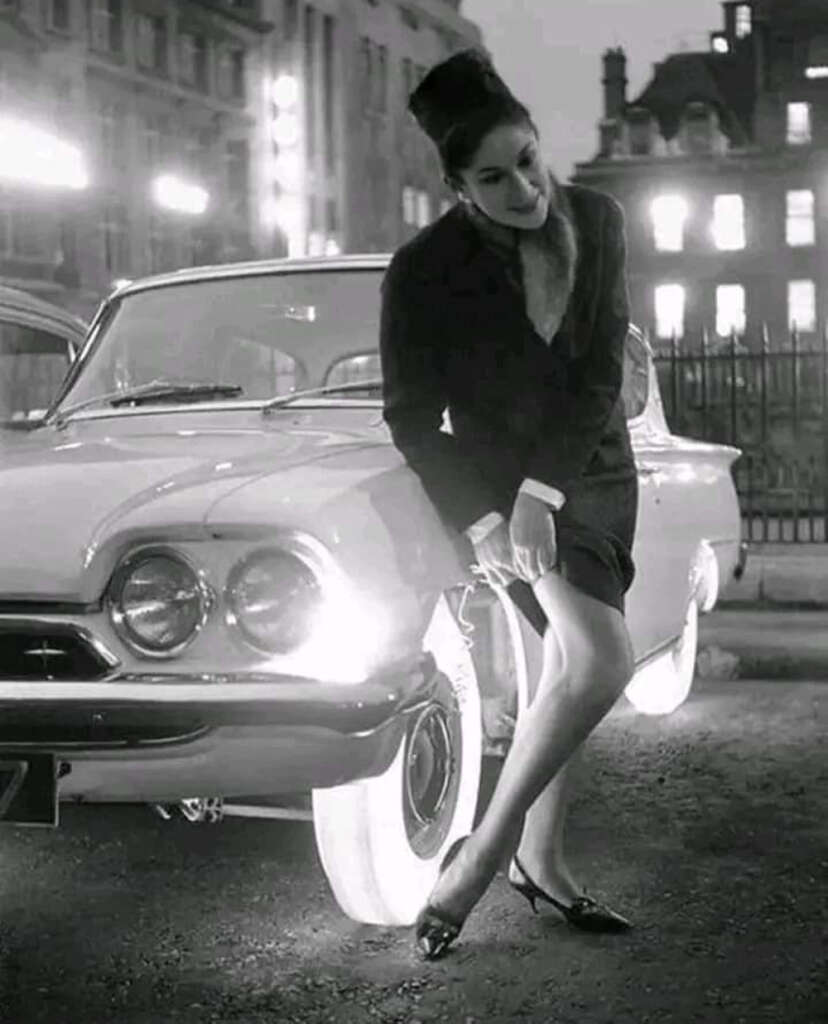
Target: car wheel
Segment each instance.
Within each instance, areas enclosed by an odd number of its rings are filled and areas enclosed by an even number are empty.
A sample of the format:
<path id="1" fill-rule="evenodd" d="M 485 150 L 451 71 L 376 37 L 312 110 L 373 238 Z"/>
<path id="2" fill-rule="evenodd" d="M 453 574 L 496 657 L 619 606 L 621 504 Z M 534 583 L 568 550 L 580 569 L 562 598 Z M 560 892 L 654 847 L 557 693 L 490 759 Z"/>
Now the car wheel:
<path id="1" fill-rule="evenodd" d="M 682 704 L 689 694 L 693 681 L 698 642 L 698 604 L 694 596 L 689 600 L 681 635 L 671 648 L 640 668 L 625 689 L 625 696 L 639 712 L 654 715 L 669 714 Z"/>
<path id="2" fill-rule="evenodd" d="M 313 817 L 317 846 L 322 864 L 337 901 L 346 915 L 359 922 L 386 925 L 411 925 L 437 879 L 439 865 L 450 843 L 472 829 L 479 788 L 481 761 L 481 709 L 477 678 L 467 641 L 444 595 L 437 603 L 423 641 L 423 648 L 433 654 L 441 676 L 433 701 L 409 717 L 406 733 L 389 768 L 380 776 L 313 792 Z"/>

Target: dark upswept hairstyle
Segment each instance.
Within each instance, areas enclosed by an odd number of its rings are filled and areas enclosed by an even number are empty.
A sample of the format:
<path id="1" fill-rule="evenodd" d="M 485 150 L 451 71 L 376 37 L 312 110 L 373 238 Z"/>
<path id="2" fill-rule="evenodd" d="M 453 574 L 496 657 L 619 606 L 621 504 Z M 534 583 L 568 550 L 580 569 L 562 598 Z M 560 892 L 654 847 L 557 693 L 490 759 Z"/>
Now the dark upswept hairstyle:
<path id="1" fill-rule="evenodd" d="M 457 53 L 431 68 L 409 99 L 408 107 L 422 129 L 436 145 L 447 181 L 455 183 L 461 171 L 468 167 L 486 134 L 500 124 L 528 124 L 537 135 L 538 131 L 527 108 L 515 97 L 497 73 L 487 55 L 478 49 L 467 49 Z"/>

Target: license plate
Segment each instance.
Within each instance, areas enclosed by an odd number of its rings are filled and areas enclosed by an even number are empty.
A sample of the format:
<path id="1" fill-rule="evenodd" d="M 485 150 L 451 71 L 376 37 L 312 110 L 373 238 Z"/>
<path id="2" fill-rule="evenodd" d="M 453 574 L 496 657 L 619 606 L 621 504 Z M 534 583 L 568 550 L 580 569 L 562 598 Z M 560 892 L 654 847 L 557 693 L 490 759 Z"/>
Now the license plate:
<path id="1" fill-rule="evenodd" d="M 57 775 L 55 755 L 40 753 L 34 754 L 0 750 L 0 823 L 35 826 L 55 827 L 58 823 Z"/>

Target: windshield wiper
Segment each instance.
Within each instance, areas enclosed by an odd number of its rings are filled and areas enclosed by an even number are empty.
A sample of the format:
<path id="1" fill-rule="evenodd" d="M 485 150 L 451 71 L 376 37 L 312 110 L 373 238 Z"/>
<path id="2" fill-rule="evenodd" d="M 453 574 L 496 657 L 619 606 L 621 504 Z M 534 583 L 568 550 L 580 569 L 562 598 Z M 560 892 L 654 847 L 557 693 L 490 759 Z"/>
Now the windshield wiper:
<path id="1" fill-rule="evenodd" d="M 236 384 L 193 383 L 180 383 L 158 384 L 154 389 L 146 388 L 138 394 L 124 393 L 109 402 L 112 407 L 116 407 L 127 404 L 138 404 L 159 399 L 164 400 L 176 400 L 197 399 L 215 397 L 235 397 L 243 394 L 243 387 Z"/>
<path id="2" fill-rule="evenodd" d="M 379 377 L 360 382 L 354 381 L 336 385 L 325 385 L 290 393 L 273 398 L 262 406 L 262 413 L 266 415 L 273 410 L 284 407 L 303 399 L 323 396 L 338 393 L 347 393 L 355 391 L 372 390 L 382 390 L 382 381 Z"/>
<path id="3" fill-rule="evenodd" d="M 109 405 L 115 407 L 125 404 L 162 399 L 194 399 L 227 396 L 236 396 L 243 393 L 243 387 L 233 384 L 215 384 L 192 382 L 175 382 L 156 380 L 130 388 L 104 393 L 59 410 L 52 421 L 59 429 L 74 414 L 85 409 L 103 405 Z"/>

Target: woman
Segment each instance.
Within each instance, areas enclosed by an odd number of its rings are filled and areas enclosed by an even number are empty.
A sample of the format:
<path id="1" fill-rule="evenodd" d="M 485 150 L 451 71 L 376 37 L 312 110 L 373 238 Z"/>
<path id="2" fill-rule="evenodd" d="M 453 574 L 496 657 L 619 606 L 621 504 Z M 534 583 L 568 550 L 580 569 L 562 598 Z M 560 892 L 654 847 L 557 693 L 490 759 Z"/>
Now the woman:
<path id="1" fill-rule="evenodd" d="M 631 677 L 633 662 L 624 616 L 624 595 L 633 577 L 631 550 L 637 505 L 636 473 L 620 395 L 628 309 L 624 276 L 625 246 L 621 208 L 607 196 L 578 186 L 560 186 L 540 162 L 538 132 L 527 110 L 511 93 L 483 54 L 462 51 L 432 69 L 409 99 L 409 109 L 437 147 L 446 179 L 461 201 L 394 254 L 384 281 L 381 334 L 385 416 L 393 437 L 448 527 L 469 539 L 475 560 L 490 583 L 502 584 L 543 635 L 544 665 L 528 709 L 521 717 L 495 791 L 479 827 L 449 848 L 435 887 L 416 922 L 417 947 L 428 960 L 443 956 L 506 856 L 513 852 L 508 881 L 534 906 L 539 899 L 559 909 L 575 927 L 616 932 L 630 925 L 624 918 L 582 893 L 563 859 L 563 834 L 569 760 L 611 707 Z M 440 430 L 445 409 L 449 410 L 452 434 Z"/>

